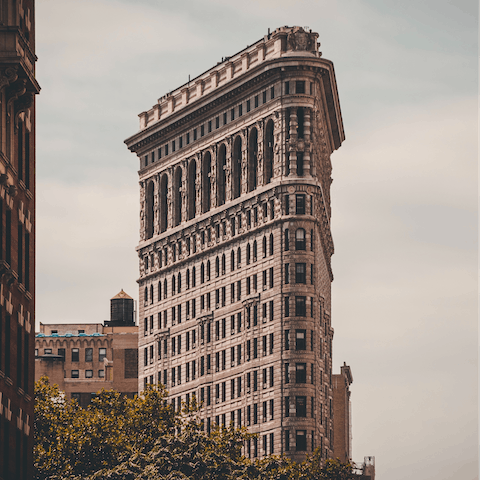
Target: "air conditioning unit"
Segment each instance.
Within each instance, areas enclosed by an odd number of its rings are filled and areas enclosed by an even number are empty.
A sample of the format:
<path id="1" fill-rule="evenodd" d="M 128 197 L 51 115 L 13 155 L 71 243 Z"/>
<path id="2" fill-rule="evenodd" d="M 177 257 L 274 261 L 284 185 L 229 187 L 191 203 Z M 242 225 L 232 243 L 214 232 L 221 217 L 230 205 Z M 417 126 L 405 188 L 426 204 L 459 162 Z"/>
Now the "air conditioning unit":
<path id="1" fill-rule="evenodd" d="M 204 345 L 204 339 L 201 339 L 200 342 L 201 345 Z"/>
<path id="2" fill-rule="evenodd" d="M 218 341 L 219 339 L 219 335 L 215 335 L 215 340 Z"/>
<path id="3" fill-rule="evenodd" d="M 217 404 L 220 402 L 219 398 L 216 398 L 215 401 L 216 405 Z"/>
<path id="4" fill-rule="evenodd" d="M 263 389 L 266 389 L 267 388 L 267 384 L 265 383 L 263 383 Z"/>
<path id="5" fill-rule="evenodd" d="M 217 310 L 220 306 L 220 304 L 218 303 L 216 303 L 216 308 Z"/>
<path id="6" fill-rule="evenodd" d="M 189 320 L 190 319 L 190 315 L 188 313 L 186 316 L 186 320 Z"/>
<path id="7" fill-rule="evenodd" d="M 262 323 L 267 323 L 267 318 L 265 317 L 262 318 Z"/>
<path id="8" fill-rule="evenodd" d="M 231 363 L 231 367 L 234 367 L 235 366 L 235 362 L 233 360 Z"/>
<path id="9" fill-rule="evenodd" d="M 195 348 L 196 346 L 195 342 L 192 342 L 192 348 Z"/>
<path id="10" fill-rule="evenodd" d="M 248 394 L 249 393 L 251 392 L 251 388 L 249 387 L 248 386 L 246 390 Z"/>
<path id="11" fill-rule="evenodd" d="M 235 330 L 233 328 L 231 331 L 231 335 L 234 335 L 235 334 Z"/>

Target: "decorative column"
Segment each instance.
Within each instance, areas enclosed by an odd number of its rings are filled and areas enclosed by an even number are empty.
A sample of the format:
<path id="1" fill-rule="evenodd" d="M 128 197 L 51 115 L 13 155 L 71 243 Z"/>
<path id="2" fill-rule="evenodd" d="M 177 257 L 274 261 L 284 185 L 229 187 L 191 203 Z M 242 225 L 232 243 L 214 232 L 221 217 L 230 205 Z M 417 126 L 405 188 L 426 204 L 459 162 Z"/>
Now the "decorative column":
<path id="1" fill-rule="evenodd" d="M 196 171 L 195 187 L 196 203 L 195 201 L 196 209 L 196 216 L 201 215 L 202 211 L 202 167 L 203 167 L 202 162 L 202 154 L 197 152 L 196 159 L 197 168 Z"/>
<path id="2" fill-rule="evenodd" d="M 264 177 L 265 179 L 264 170 L 264 142 L 265 122 L 263 118 L 262 120 L 258 121 L 256 126 L 258 134 L 257 139 L 257 187 L 260 187 L 264 185 Z"/>
<path id="3" fill-rule="evenodd" d="M 232 181 L 231 177 L 232 165 L 232 146 L 233 140 L 231 136 L 225 139 L 226 150 L 225 183 L 226 203 L 232 199 Z"/>
<path id="4" fill-rule="evenodd" d="M 310 108 L 304 108 L 304 176 L 312 176 L 311 159 L 311 125 L 310 112 L 311 112 Z"/>
<path id="5" fill-rule="evenodd" d="M 291 108 L 289 127 L 289 134 L 290 134 L 288 151 L 289 157 L 289 164 L 290 176 L 297 176 L 297 160 L 296 156 L 297 150 L 297 129 L 298 125 L 297 118 L 297 109 L 294 107 Z"/>
<path id="6" fill-rule="evenodd" d="M 273 178 L 281 177 L 282 173 L 284 152 L 283 148 L 285 143 L 284 138 L 285 138 L 283 129 L 285 120 L 285 110 L 281 110 L 280 112 L 275 112 L 274 127 L 273 138 L 274 136 L 273 167 Z"/>
<path id="7" fill-rule="evenodd" d="M 146 182 L 143 181 L 139 182 L 140 188 L 140 240 L 143 241 L 145 240 L 145 211 L 146 207 L 145 188 L 145 183 Z"/>
<path id="8" fill-rule="evenodd" d="M 174 192 L 173 191 L 174 189 L 173 182 L 174 184 L 173 169 L 171 166 L 167 171 L 168 180 L 167 203 L 167 229 L 174 227 L 173 210 L 173 196 Z"/>
<path id="9" fill-rule="evenodd" d="M 245 127 L 241 132 L 242 140 L 241 163 L 241 190 L 240 194 L 244 194 L 247 193 L 248 187 L 248 137 L 247 130 Z"/>
<path id="10" fill-rule="evenodd" d="M 216 144 L 211 147 L 211 157 L 210 180 L 210 194 L 211 192 L 210 204 L 211 208 L 217 207 L 217 183 L 216 179 L 217 165 L 217 159 L 218 149 Z"/>

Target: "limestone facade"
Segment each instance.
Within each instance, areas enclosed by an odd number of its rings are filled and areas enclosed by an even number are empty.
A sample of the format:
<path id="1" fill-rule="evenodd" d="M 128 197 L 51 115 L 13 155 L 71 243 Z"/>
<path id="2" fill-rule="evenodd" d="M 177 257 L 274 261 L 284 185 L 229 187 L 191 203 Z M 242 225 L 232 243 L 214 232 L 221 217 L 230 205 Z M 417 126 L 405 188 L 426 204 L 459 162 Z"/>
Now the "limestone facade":
<path id="1" fill-rule="evenodd" d="M 203 74 L 159 99 L 152 109 L 140 114 L 140 130 L 125 142 L 140 160 L 139 319 L 139 391 L 147 384 L 161 382 L 167 386 L 171 400 L 177 407 L 194 396 L 202 403 L 201 414 L 207 431 L 216 425 L 241 424 L 260 436 L 244 448 L 248 457 L 284 453 L 299 460 L 318 446 L 325 457 L 333 456 L 332 329 L 330 317 L 333 245 L 330 228 L 330 197 L 331 169 L 330 154 L 341 146 L 344 136 L 333 64 L 321 57 L 316 33 L 297 27 L 281 27 L 232 57 L 227 58 Z"/>

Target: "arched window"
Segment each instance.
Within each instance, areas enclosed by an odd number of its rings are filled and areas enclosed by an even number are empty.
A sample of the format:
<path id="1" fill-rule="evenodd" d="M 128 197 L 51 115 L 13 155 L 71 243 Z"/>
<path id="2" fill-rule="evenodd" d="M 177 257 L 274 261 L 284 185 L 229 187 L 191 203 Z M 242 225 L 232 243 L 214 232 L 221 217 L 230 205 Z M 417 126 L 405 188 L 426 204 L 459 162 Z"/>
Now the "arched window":
<path id="1" fill-rule="evenodd" d="M 200 273 L 201 279 L 201 283 L 202 285 L 205 281 L 205 266 L 203 262 L 202 261 Z"/>
<path id="2" fill-rule="evenodd" d="M 211 265 L 209 260 L 208 259 L 206 267 L 206 271 L 207 281 L 210 281 L 211 277 Z"/>
<path id="3" fill-rule="evenodd" d="M 176 280 L 175 275 L 172 275 L 172 295 L 175 295 L 176 289 Z"/>
<path id="4" fill-rule="evenodd" d="M 162 299 L 162 285 L 160 280 L 158 283 L 158 301 L 161 301 Z"/>
<path id="5" fill-rule="evenodd" d="M 202 212 L 204 213 L 209 211 L 211 207 L 211 182 L 210 178 L 211 168 L 211 156 L 210 152 L 206 152 L 203 159 L 202 176 L 202 196 L 203 194 L 202 203 Z"/>
<path id="6" fill-rule="evenodd" d="M 192 267 L 192 287 L 196 287 L 196 267 L 194 267 L 196 266 Z"/>
<path id="7" fill-rule="evenodd" d="M 235 269 L 235 254 L 233 248 L 231 251 L 231 271 L 234 271 Z"/>
<path id="8" fill-rule="evenodd" d="M 190 289 L 190 269 L 187 269 L 186 274 L 186 288 L 187 290 Z"/>
<path id="9" fill-rule="evenodd" d="M 146 199 L 145 213 L 146 221 L 146 239 L 152 238 L 154 229 L 154 185 L 153 181 L 149 181 L 147 186 Z"/>
<path id="10" fill-rule="evenodd" d="M 154 289 L 153 285 L 154 284 L 150 285 L 150 304 L 153 304 L 154 298 Z"/>
<path id="11" fill-rule="evenodd" d="M 257 188 L 258 150 L 258 133 L 256 128 L 252 128 L 250 132 L 249 138 L 248 153 L 248 191 L 251 191 Z"/>
<path id="12" fill-rule="evenodd" d="M 220 274 L 220 264 L 218 256 L 217 255 L 215 262 L 215 275 L 217 278 Z"/>
<path id="13" fill-rule="evenodd" d="M 234 199 L 239 197 L 241 193 L 241 175 L 242 143 L 241 137 L 237 136 L 234 143 L 232 161 L 232 198 Z"/>
<path id="14" fill-rule="evenodd" d="M 296 230 L 295 235 L 295 246 L 296 250 L 306 250 L 306 245 L 305 230 L 302 228 L 300 228 Z"/>
<path id="15" fill-rule="evenodd" d="M 180 224 L 182 220 L 182 169 L 180 166 L 175 169 L 174 184 L 174 225 L 176 226 Z"/>
<path id="16" fill-rule="evenodd" d="M 160 226 L 161 232 L 166 231 L 168 224 L 168 206 L 167 202 L 168 194 L 168 177 L 165 173 L 161 178 L 160 187 L 160 194 L 159 198 L 160 206 Z M 167 260 L 165 256 L 165 263 L 167 263 Z"/>
<path id="17" fill-rule="evenodd" d="M 270 235 L 270 249 L 269 254 L 272 255 L 273 255 L 274 251 L 274 237 L 272 232 Z"/>
<path id="18" fill-rule="evenodd" d="M 240 268 L 241 266 L 241 249 L 242 248 L 238 247 L 237 252 L 237 268 Z"/>
<path id="19" fill-rule="evenodd" d="M 218 151 L 217 160 L 217 206 L 224 205 L 226 200 L 226 190 L 225 192 L 226 184 L 226 146 L 222 143 Z"/>
<path id="20" fill-rule="evenodd" d="M 274 124 L 273 120 L 268 120 L 265 130 L 265 143 L 264 141 L 265 148 L 264 171 L 264 180 L 265 184 L 270 183 L 273 176 L 273 170 L 274 148 L 274 136 L 273 132 L 274 128 Z"/>
<path id="21" fill-rule="evenodd" d="M 221 273 L 223 276 L 226 272 L 226 258 L 224 253 L 222 256 L 221 267 L 222 265 Z"/>
<path id="22" fill-rule="evenodd" d="M 257 258 L 257 243 L 256 239 L 253 243 L 253 261 L 256 262 Z"/>
<path id="23" fill-rule="evenodd" d="M 265 236 L 263 237 L 262 246 L 262 253 L 264 259 L 267 255 L 267 240 Z"/>
<path id="24" fill-rule="evenodd" d="M 181 273 L 178 273 L 177 282 L 177 289 L 178 293 L 181 293 L 182 283 Z"/>
<path id="25" fill-rule="evenodd" d="M 164 285 L 163 292 L 164 299 L 168 298 L 167 297 L 167 291 L 168 293 L 167 284 L 167 280 L 165 277 L 164 281 Z"/>
<path id="26" fill-rule="evenodd" d="M 196 163 L 195 159 L 191 159 L 189 164 L 188 171 L 188 218 L 189 220 L 194 218 L 196 214 Z"/>
<path id="27" fill-rule="evenodd" d="M 144 305 L 147 306 L 148 304 L 148 289 L 149 288 L 145 287 L 144 292 Z"/>
<path id="28" fill-rule="evenodd" d="M 250 264 L 251 256 L 251 248 L 249 243 L 248 242 L 246 249 L 246 264 L 248 265 Z"/>

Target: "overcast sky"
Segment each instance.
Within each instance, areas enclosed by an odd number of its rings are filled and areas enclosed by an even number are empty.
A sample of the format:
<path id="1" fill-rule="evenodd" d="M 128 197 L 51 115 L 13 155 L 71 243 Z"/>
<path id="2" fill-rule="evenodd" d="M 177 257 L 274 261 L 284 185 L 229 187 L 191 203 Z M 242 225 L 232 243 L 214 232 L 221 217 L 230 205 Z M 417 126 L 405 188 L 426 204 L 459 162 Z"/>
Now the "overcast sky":
<path id="1" fill-rule="evenodd" d="M 280 25 L 302 25 L 318 32 L 324 57 L 334 61 L 346 136 L 343 146 L 333 155 L 332 226 L 335 245 L 332 318 L 335 372 L 344 361 L 352 367 L 353 455 L 356 461 L 375 455 L 378 480 L 472 480 L 477 478 L 477 31 L 477 1 L 463 0 L 392 1 L 278 0 L 174 0 L 36 0 L 37 76 L 42 89 L 37 101 L 37 322 L 101 322 L 109 318 L 109 299 L 122 289 L 137 299 L 138 262 L 136 252 L 139 213 L 137 159 L 122 142 L 138 130 L 138 113 L 151 108 L 159 97 L 259 39 Z"/>

